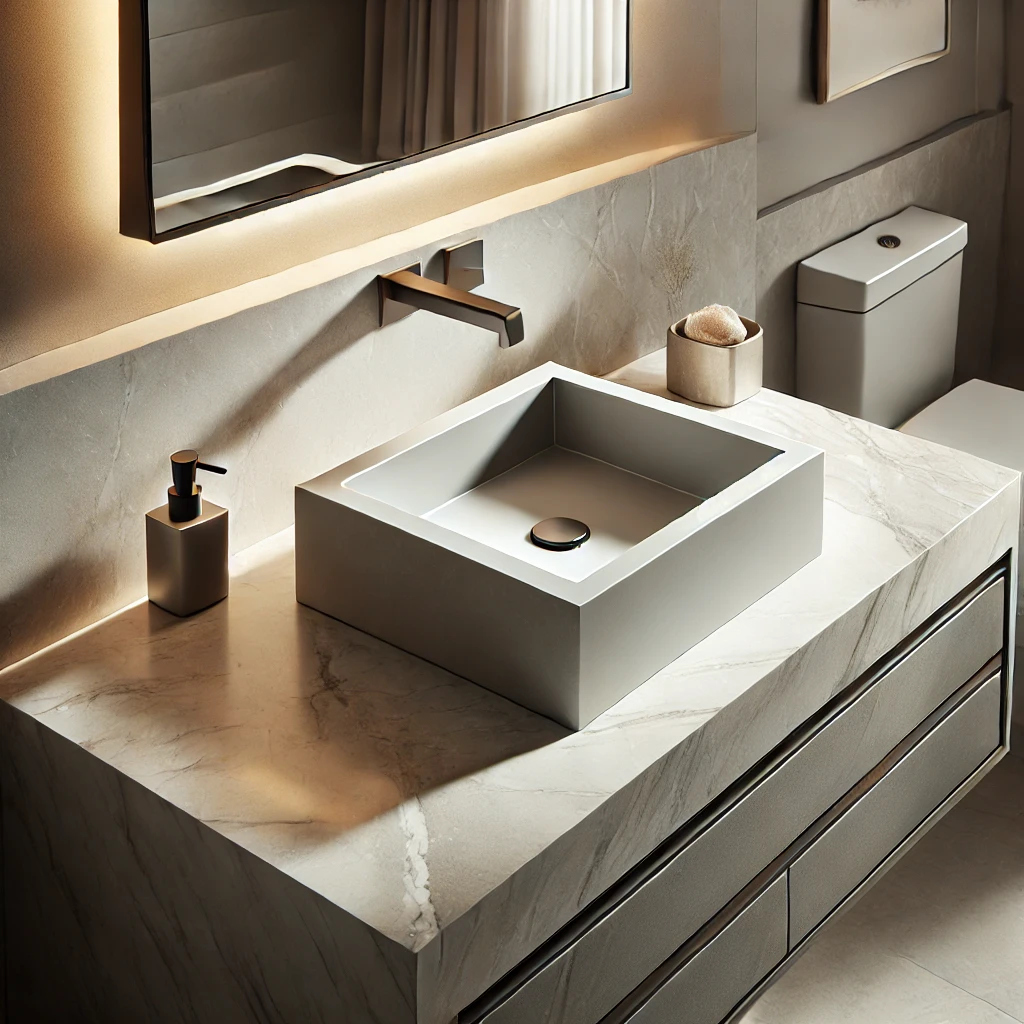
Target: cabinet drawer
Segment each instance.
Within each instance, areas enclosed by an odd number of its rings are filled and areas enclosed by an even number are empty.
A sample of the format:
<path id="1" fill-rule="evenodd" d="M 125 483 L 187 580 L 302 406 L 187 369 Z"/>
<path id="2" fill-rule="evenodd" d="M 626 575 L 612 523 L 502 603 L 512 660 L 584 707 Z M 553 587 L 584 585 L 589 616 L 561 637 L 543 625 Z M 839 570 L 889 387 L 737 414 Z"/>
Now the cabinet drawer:
<path id="1" fill-rule="evenodd" d="M 994 676 L 979 687 L 808 848 L 790 867 L 790 942 L 795 946 L 851 892 L 1001 744 L 1002 708 L 1000 676 Z"/>
<path id="2" fill-rule="evenodd" d="M 641 1006 L 622 1020 L 632 1024 L 718 1024 L 787 954 L 787 911 L 786 880 L 784 875 L 777 879 L 727 926 L 668 977 Z"/>
<path id="3" fill-rule="evenodd" d="M 703 829 L 679 832 L 679 847 L 577 938 L 545 961 L 501 1002 L 482 1012 L 470 1012 L 459 1019 L 471 1024 L 594 1024 L 665 960 L 891 751 L 896 745 L 1002 648 L 1005 588 L 1000 577 L 950 618 L 941 619 L 906 655 L 827 720 L 753 788 Z"/>

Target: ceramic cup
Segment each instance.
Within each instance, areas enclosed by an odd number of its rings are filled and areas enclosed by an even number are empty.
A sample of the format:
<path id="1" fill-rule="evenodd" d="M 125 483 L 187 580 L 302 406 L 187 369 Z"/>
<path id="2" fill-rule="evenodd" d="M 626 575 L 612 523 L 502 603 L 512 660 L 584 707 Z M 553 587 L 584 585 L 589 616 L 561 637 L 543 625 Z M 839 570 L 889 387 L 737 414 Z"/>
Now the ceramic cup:
<path id="1" fill-rule="evenodd" d="M 739 317 L 747 331 L 746 340 L 730 346 L 716 346 L 685 337 L 686 318 L 671 327 L 668 332 L 666 377 L 668 390 L 697 403 L 720 407 L 733 406 L 757 393 L 762 385 L 763 345 L 763 330 L 754 320 Z"/>

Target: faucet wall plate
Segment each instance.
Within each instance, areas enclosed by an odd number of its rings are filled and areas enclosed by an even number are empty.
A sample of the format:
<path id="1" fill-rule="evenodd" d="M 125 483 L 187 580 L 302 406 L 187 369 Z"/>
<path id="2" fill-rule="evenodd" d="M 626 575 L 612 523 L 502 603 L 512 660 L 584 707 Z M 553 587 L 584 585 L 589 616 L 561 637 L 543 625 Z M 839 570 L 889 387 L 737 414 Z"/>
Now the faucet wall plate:
<path id="1" fill-rule="evenodd" d="M 396 322 L 415 312 L 417 308 L 392 298 L 386 277 L 378 276 L 379 325 L 383 327 Z M 416 262 L 398 269 L 394 272 L 405 271 L 422 276 L 421 262 Z"/>
<path id="2" fill-rule="evenodd" d="M 378 277 L 379 321 L 382 327 L 401 319 L 417 308 L 493 332 L 497 335 L 501 348 L 509 348 L 525 339 L 521 309 L 425 277 L 418 263 Z"/>
<path id="3" fill-rule="evenodd" d="M 446 284 L 468 291 L 480 286 L 485 282 L 483 251 L 483 239 L 478 238 L 444 249 L 444 280 Z"/>

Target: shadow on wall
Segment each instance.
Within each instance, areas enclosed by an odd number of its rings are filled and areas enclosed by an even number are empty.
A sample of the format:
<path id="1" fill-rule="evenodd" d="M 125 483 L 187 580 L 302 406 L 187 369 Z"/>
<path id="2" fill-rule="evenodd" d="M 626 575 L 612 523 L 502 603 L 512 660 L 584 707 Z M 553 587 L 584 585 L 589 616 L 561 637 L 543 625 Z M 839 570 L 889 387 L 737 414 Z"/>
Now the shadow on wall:
<path id="1" fill-rule="evenodd" d="M 124 378 L 126 392 L 118 435 L 105 478 L 84 473 L 67 488 L 63 482 L 40 500 L 82 505 L 72 517 L 74 537 L 61 536 L 61 548 L 98 554 L 57 560 L 12 594 L 0 596 L 0 669 L 93 622 L 145 594 L 145 557 L 143 515 L 166 499 L 164 490 L 169 484 L 166 455 L 154 451 L 154 437 L 168 436 L 168 428 L 151 432 L 136 423 L 132 403 L 132 383 L 136 352 L 106 362 L 106 367 L 128 367 L 113 375 Z M 366 286 L 280 368 L 196 439 L 186 426 L 194 409 L 181 408 L 180 412 L 181 445 L 194 444 L 202 453 L 233 452 L 235 459 L 244 459 L 266 425 L 327 363 L 376 328 L 376 283 Z M 30 511 L 36 497 L 23 494 L 25 509 L 13 504 L 18 496 L 9 491 L 0 506 L 5 527 L 0 543 L 12 559 L 39 546 L 39 519 Z M 173 425 L 175 394 L 157 379 L 148 414 Z M 102 533 L 115 515 L 120 521 L 120 549 L 110 552 Z M 87 422 L 74 441 L 95 458 L 98 439 Z M 38 402 L 50 404 L 49 381 L 30 389 Z M 340 339 L 332 327 L 338 320 L 346 323 L 346 337 Z M 4 444 L 4 450 L 18 453 L 17 438 Z M 17 453 L 6 468 L 13 474 Z M 26 447 L 39 442 L 39 438 L 26 438 Z M 64 452 L 61 464 L 75 461 Z M 47 477 L 40 477 L 41 490 L 47 488 Z M 116 474 L 116 487 L 107 489 Z"/>
<path id="2" fill-rule="evenodd" d="M 110 466 L 122 459 L 127 466 L 117 467 L 118 487 L 108 494 L 88 493 L 90 478 L 76 482 L 74 490 L 84 507 L 74 518 L 75 539 L 64 538 L 61 547 L 98 554 L 56 561 L 15 593 L 0 599 L 0 667 L 14 663 L 57 639 L 90 624 L 145 594 L 144 512 L 163 501 L 167 452 L 154 450 L 153 437 L 168 436 L 167 430 L 155 431 L 141 444 L 149 429 L 137 423 L 134 411 L 127 407 L 121 429 L 124 436 Z M 483 353 L 474 373 L 459 374 L 457 392 L 445 408 L 469 399 L 550 359 L 598 374 L 608 372 L 646 351 L 648 341 L 628 306 L 610 302 L 604 277 L 591 273 L 580 291 L 566 291 L 556 315 L 534 335 L 527 320 L 527 342 L 513 350 L 499 351 L 495 334 L 473 329 L 472 341 Z M 214 418 L 197 437 L 185 430 L 180 443 L 194 446 L 212 460 L 226 462 L 232 475 L 245 467 L 247 478 L 258 474 L 255 467 L 246 465 L 266 426 L 282 414 L 288 404 L 348 350 L 370 341 L 375 345 L 398 344 L 393 328 L 382 332 L 378 326 L 377 289 L 375 276 L 272 373 L 254 388 L 239 395 L 226 412 L 215 408 Z M 342 461 L 332 454 L 311 464 L 299 457 L 291 480 L 265 501 L 274 509 L 266 536 L 291 522 L 292 486 Z M 694 247 L 683 244 L 659 255 L 659 275 L 678 292 L 694 274 Z M 25 511 L 10 510 L 6 545 L 17 546 L 19 532 L 26 547 L 37 547 L 37 520 Z M 148 410 L 154 419 L 173 419 L 174 394 L 157 382 L 153 399 L 163 406 Z M 597 354 L 589 341 L 595 311 L 602 311 L 602 326 L 616 343 Z M 105 552 L 102 533 L 112 514 L 122 520 L 120 549 Z M 403 328 L 411 331 L 417 323 L 433 332 L 446 330 L 445 320 L 420 311 Z M 236 542 L 245 512 L 227 501 L 232 514 L 233 550 L 248 544 Z M 380 430 L 364 428 L 365 448 L 383 441 L 395 431 Z M 440 277 L 439 256 L 434 256 L 426 268 L 430 276 Z M 61 488 L 53 500 L 74 500 L 74 494 Z M 131 354 L 108 363 L 132 363 L 138 356 Z M 183 407 L 179 415 L 186 424 L 193 410 Z M 245 358 L 236 345 L 229 357 Z M 262 361 L 263 352 L 251 356 Z"/>
<path id="3" fill-rule="evenodd" d="M 348 348 L 379 329 L 376 279 L 360 289 L 354 298 L 336 313 L 332 320 L 305 343 L 274 373 L 254 390 L 230 412 L 219 419 L 197 442 L 200 451 L 218 452 L 233 451 L 252 445 L 254 439 L 259 437 L 264 425 L 280 411 L 288 400 L 294 396 L 330 362 L 340 356 Z M 339 324 L 344 324 L 344 330 L 338 331 Z"/>
<path id="4" fill-rule="evenodd" d="M 91 623 L 104 614 L 95 615 L 91 609 L 101 607 L 114 582 L 110 562 L 98 559 L 70 558 L 56 561 L 14 593 L 0 597 L 0 669 L 5 667 L 37 651 L 42 647 Z M 59 623 L 58 634 L 53 633 L 55 622 Z"/>
<path id="5" fill-rule="evenodd" d="M 589 373 L 604 374 L 664 344 L 666 325 L 711 300 L 752 308 L 755 141 L 746 139 L 671 162 L 485 227 L 489 277 L 482 294 L 523 304 L 527 341 L 504 351 L 490 333 L 422 311 L 382 331 L 377 324 L 376 275 L 420 258 L 432 278 L 441 278 L 439 257 L 444 241 L 88 367 L 3 396 L 0 406 L 0 606 L 0 665 L 11 663 L 145 595 L 146 585 L 143 515 L 166 500 L 168 453 L 189 446 L 230 469 L 227 477 L 208 481 L 207 497 L 231 510 L 231 550 L 242 550 L 292 523 L 294 486 L 549 359 Z"/>
<path id="6" fill-rule="evenodd" d="M 360 276 L 369 277 L 344 305 L 262 383 L 238 401 L 230 413 L 221 417 L 196 440 L 201 451 L 222 452 L 250 446 L 270 420 L 330 363 L 352 347 L 371 341 L 374 346 L 400 345 L 395 331 L 422 335 L 422 344 L 430 346 L 434 337 L 447 331 L 467 332 L 483 357 L 476 362 L 476 374 L 451 374 L 460 381 L 456 394 L 435 412 L 467 400 L 551 359 L 600 376 L 651 350 L 651 340 L 632 303 L 609 286 L 618 275 L 606 264 L 590 268 L 558 293 L 557 309 L 535 328 L 529 309 L 525 312 L 526 341 L 507 352 L 499 349 L 496 335 L 421 310 L 402 322 L 402 327 L 379 328 L 376 272 L 387 272 L 382 266 Z M 691 236 L 695 210 L 677 231 L 666 237 L 647 231 L 636 256 L 651 268 L 651 285 L 664 295 L 666 326 L 674 314 L 672 305 L 698 273 L 700 253 Z M 454 243 L 454 239 L 432 245 L 430 254 L 412 254 L 394 261 L 397 266 L 421 257 L 426 277 L 443 280 L 443 248 Z M 477 290 L 482 294 L 513 299 L 501 287 L 488 284 Z M 606 345 L 594 346 L 595 323 L 606 336 Z M 602 263 L 597 237 L 590 257 L 595 265 Z M 381 443 L 397 431 L 379 433 L 372 444 Z M 313 470 L 320 473 L 337 463 L 331 462 Z M 300 475 L 291 485 L 309 477 Z M 330 284 L 320 290 L 327 296 Z"/>
<path id="7" fill-rule="evenodd" d="M 54 561 L 15 593 L 0 597 L 0 667 L 8 665 L 120 608 L 145 593 L 144 512 L 163 501 L 167 452 L 153 450 L 153 436 L 140 445 L 147 428 L 137 425 L 128 399 L 121 429 L 125 435 L 111 455 L 110 474 L 121 459 L 116 490 L 103 495 L 104 479 L 85 476 L 67 490 L 62 485 L 52 499 L 82 503 L 73 519 L 74 538 L 62 537 L 61 548 L 98 554 Z M 377 290 L 375 277 L 255 388 L 239 396 L 226 413 L 215 408 L 215 418 L 197 437 L 185 430 L 181 444 L 192 444 L 214 461 L 224 460 L 232 473 L 244 467 L 265 428 L 333 361 L 341 358 L 348 349 L 371 340 L 384 346 L 393 340 L 394 329 L 381 333 L 377 321 Z M 615 331 L 626 354 L 613 357 L 611 366 L 595 365 L 587 350 L 584 314 L 600 306 L 602 295 L 598 278 L 591 288 L 568 299 L 557 317 L 536 336 L 529 335 L 516 360 L 500 359 L 496 336 L 479 330 L 473 332 L 473 343 L 495 356 L 482 359 L 474 375 L 460 375 L 455 404 L 468 399 L 553 357 L 596 372 L 606 371 L 639 353 L 640 340 L 627 310 L 606 326 Z M 292 486 L 337 464 L 333 456 L 309 466 L 299 457 L 293 479 L 266 500 L 276 507 L 268 534 L 289 524 Z M 38 520 L 29 511 L 12 508 L 3 515 L 7 525 L 4 547 L 38 547 Z M 155 419 L 173 420 L 174 394 L 158 384 L 154 398 L 163 408 L 149 408 Z M 122 521 L 120 550 L 104 552 L 103 531 L 114 514 Z M 387 439 L 371 428 L 365 431 L 368 446 Z M 234 538 L 239 534 L 238 511 L 229 500 Z M 437 317 L 421 311 L 404 328 Z M 108 363 L 135 363 L 135 353 Z M 191 410 L 183 407 L 180 418 L 187 424 Z M 572 338 L 571 354 L 566 351 L 566 338 Z M 428 266 L 430 274 L 437 277 L 437 266 Z M 169 436 L 166 429 L 153 435 Z"/>

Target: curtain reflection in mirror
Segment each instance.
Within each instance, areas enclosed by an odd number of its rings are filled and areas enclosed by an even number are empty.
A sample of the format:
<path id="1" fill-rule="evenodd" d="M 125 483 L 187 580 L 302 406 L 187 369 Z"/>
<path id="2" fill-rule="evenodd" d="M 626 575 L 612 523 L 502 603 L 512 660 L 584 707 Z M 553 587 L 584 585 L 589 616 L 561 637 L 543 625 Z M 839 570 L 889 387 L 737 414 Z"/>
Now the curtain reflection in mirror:
<path id="1" fill-rule="evenodd" d="M 148 0 L 152 181 L 157 231 L 165 231 L 331 182 L 627 87 L 629 0 Z"/>
<path id="2" fill-rule="evenodd" d="M 622 88 L 626 85 L 627 0 L 368 0 L 363 92 L 362 160 L 397 159 Z"/>

